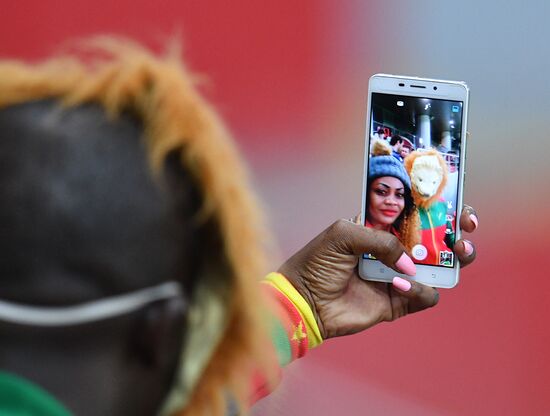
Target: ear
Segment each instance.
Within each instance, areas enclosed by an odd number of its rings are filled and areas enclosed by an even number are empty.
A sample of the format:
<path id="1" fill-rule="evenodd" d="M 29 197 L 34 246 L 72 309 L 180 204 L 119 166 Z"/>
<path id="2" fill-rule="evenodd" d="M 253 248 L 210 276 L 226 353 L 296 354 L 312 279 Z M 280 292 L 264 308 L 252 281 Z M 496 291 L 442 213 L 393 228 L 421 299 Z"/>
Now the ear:
<path id="1" fill-rule="evenodd" d="M 449 175 L 449 170 L 447 166 L 447 163 L 443 157 L 438 151 L 434 150 L 434 154 L 437 158 L 437 161 L 439 164 L 441 175 L 441 181 L 437 190 L 436 194 L 438 197 L 442 194 L 444 189 L 447 184 L 447 180 Z"/>
<path id="2" fill-rule="evenodd" d="M 414 151 L 408 155 L 404 160 L 404 165 L 405 169 L 409 175 L 410 175 L 414 161 L 419 154 L 419 152 L 418 151 Z"/>
<path id="3" fill-rule="evenodd" d="M 446 162 L 440 154 L 438 152 L 438 160 L 441 168 L 442 176 L 441 182 L 439 186 L 436 194 L 437 196 L 441 196 L 447 183 L 448 179 L 448 167 Z"/>

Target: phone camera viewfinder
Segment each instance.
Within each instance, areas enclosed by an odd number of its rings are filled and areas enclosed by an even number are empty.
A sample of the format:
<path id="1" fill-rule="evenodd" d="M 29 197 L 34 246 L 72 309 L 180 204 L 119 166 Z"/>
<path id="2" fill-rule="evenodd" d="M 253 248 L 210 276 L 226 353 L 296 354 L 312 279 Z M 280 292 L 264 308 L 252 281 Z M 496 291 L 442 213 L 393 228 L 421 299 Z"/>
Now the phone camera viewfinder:
<path id="1" fill-rule="evenodd" d="M 437 90 L 437 86 L 433 86 L 433 90 Z"/>

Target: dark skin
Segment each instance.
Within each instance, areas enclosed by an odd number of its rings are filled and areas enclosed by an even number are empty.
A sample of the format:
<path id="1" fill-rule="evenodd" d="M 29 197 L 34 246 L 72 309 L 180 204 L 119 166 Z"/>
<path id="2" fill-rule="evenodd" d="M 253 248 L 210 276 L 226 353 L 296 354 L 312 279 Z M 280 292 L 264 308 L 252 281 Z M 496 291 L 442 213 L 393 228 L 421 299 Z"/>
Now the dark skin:
<path id="1" fill-rule="evenodd" d="M 359 277 L 357 268 L 360 255 L 366 252 L 371 253 L 388 267 L 400 272 L 396 263 L 406 250 L 395 236 L 387 232 L 366 228 L 359 224 L 345 220 L 339 220 L 330 226 L 284 263 L 279 270 L 293 285 L 311 306 L 323 339 L 356 333 L 369 328 L 378 323 L 397 319 L 403 316 L 435 306 L 439 299 L 438 291 L 434 288 L 409 280 L 411 287 L 408 291 L 403 291 L 390 284 L 363 280 Z M 457 240 L 454 250 L 463 268 L 475 260 L 476 254 L 474 245 L 467 240 Z M 460 219 L 461 228 L 467 232 L 473 232 L 477 226 L 470 216 L 477 216 L 472 207 L 465 206 Z M 473 250 L 469 255 L 465 243 L 470 244 Z"/>

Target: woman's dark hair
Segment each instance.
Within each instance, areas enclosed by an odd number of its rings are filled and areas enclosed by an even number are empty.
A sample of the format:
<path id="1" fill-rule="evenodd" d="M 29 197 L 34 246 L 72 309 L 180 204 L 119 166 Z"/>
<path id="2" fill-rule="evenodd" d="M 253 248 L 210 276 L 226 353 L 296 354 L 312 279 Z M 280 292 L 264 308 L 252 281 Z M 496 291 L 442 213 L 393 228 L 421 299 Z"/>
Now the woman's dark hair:
<path id="1" fill-rule="evenodd" d="M 389 143 L 392 147 L 393 146 L 399 142 L 403 142 L 403 138 L 400 136 L 396 134 L 394 134 L 391 138 Z"/>
<path id="2" fill-rule="evenodd" d="M 404 219 L 408 217 L 416 210 L 416 206 L 412 197 L 411 189 L 404 187 L 405 191 L 404 194 L 405 206 L 402 212 L 399 216 L 394 223 L 395 229 L 399 230 L 402 224 Z"/>

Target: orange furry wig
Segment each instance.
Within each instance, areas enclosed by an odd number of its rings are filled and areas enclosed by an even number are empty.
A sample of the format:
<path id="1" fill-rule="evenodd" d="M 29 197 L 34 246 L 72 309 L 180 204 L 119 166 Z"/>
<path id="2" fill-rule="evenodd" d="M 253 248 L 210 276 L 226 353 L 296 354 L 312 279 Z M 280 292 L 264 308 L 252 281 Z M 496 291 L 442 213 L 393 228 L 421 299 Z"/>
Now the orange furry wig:
<path id="1" fill-rule="evenodd" d="M 261 320 L 257 280 L 267 272 L 264 249 L 267 237 L 258 205 L 249 188 L 247 173 L 231 138 L 217 114 L 198 92 L 194 78 L 181 62 L 177 48 L 169 48 L 165 56 L 157 57 L 136 43 L 102 36 L 84 44 L 83 48 L 33 65 L 17 61 L 0 61 L 0 108 L 42 99 L 55 99 L 63 106 L 71 107 L 89 103 L 100 104 L 112 118 L 127 112 L 138 117 L 143 127 L 143 139 L 153 174 L 158 175 L 168 155 L 176 152 L 183 168 L 191 173 L 201 193 L 202 207 L 197 221 L 211 224 L 221 243 L 222 253 L 213 257 L 210 273 L 225 281 L 225 286 L 214 285 L 207 275 L 199 279 L 204 283 L 203 293 L 217 291 L 218 304 L 222 306 L 220 330 L 212 338 L 212 350 L 191 376 L 181 376 L 171 392 L 172 401 L 164 413 L 184 415 L 220 415 L 226 411 L 224 394 L 229 392 L 242 404 L 247 400 L 252 370 L 269 371 L 269 360 L 265 352 L 267 343 Z M 185 399 L 181 399 L 183 385 L 188 386 L 191 377 L 194 387 Z"/>

